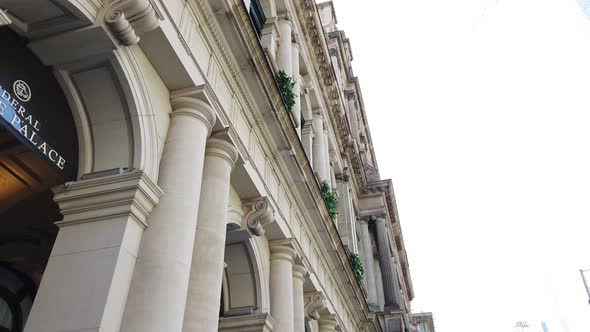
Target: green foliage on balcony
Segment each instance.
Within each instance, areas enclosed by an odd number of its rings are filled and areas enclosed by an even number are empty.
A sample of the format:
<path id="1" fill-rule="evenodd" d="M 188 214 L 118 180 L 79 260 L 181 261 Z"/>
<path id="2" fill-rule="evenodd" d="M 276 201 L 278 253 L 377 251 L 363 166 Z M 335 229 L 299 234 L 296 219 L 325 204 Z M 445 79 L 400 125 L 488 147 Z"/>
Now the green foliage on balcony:
<path id="1" fill-rule="evenodd" d="M 356 279 L 359 283 L 363 281 L 364 275 L 364 268 L 363 266 L 359 255 L 355 253 L 351 253 L 349 257 L 352 268 Z"/>
<path id="2" fill-rule="evenodd" d="M 330 214 L 331 218 L 334 220 L 336 219 L 338 211 L 338 200 L 335 195 L 334 195 L 328 182 L 323 180 L 321 189 L 322 195 L 322 196 Z"/>
<path id="3" fill-rule="evenodd" d="M 282 99 L 288 111 L 290 112 L 295 104 L 295 95 L 293 91 L 295 84 L 294 79 L 286 74 L 282 69 L 277 77 L 277 81 Z"/>

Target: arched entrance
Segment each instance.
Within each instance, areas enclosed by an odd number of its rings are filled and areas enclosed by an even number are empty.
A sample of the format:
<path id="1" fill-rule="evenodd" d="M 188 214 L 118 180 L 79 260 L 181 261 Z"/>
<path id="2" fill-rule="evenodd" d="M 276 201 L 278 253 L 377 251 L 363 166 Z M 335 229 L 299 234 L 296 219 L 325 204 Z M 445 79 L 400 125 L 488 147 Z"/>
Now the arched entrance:
<path id="1" fill-rule="evenodd" d="M 67 101 L 50 69 L 44 66 L 26 46 L 27 41 L 6 26 L 0 29 L 0 40 L 4 49 L 0 53 L 0 261 L 0 331 L 22 332 L 44 272 L 58 230 L 54 222 L 61 219 L 59 209 L 52 199 L 51 187 L 76 179 L 78 167 L 78 147 L 75 125 Z"/>
<path id="2" fill-rule="evenodd" d="M 0 331 L 64 331 L 99 329 L 118 330 L 135 262 L 134 258 L 149 214 L 162 192 L 155 184 L 159 155 L 168 126 L 170 106 L 169 92 L 139 47 L 118 47 L 100 26 L 92 25 L 98 13 L 79 8 L 79 2 L 23 0 L 1 4 L 14 23 L 0 28 L 0 87 L 0 114 L 0 253 L 0 265 L 12 272 L 0 273 L 0 292 L 15 280 L 28 285 L 26 294 L 32 305 L 22 305 L 20 310 L 15 310 L 15 295 L 0 293 Z M 86 26 L 75 33 L 83 34 L 72 39 L 71 30 Z M 141 75 L 151 76 L 148 83 Z M 76 45 L 62 43 L 76 41 Z"/>

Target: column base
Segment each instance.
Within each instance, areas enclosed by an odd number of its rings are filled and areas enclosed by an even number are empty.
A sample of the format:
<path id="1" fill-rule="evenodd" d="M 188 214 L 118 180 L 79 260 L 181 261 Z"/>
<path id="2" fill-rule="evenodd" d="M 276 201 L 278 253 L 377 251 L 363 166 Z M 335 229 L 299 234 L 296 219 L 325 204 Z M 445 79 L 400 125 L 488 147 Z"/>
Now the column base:
<path id="1" fill-rule="evenodd" d="M 381 310 L 380 311 L 380 306 L 377 304 L 372 303 L 368 303 L 369 310 L 372 312 L 380 312 Z"/>
<path id="2" fill-rule="evenodd" d="M 263 313 L 261 314 L 257 314 L 241 316 L 220 318 L 218 332 L 272 332 L 275 321 L 268 313 Z"/>

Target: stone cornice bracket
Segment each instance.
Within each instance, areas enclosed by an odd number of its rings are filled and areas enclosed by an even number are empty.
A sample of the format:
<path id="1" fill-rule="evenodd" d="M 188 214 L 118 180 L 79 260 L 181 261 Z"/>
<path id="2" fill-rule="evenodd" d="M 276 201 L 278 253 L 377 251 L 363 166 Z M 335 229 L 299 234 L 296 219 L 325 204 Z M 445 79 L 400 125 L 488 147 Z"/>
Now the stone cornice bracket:
<path id="1" fill-rule="evenodd" d="M 4 10 L 0 8 L 0 27 L 11 24 L 13 22 Z"/>
<path id="2" fill-rule="evenodd" d="M 325 308 L 326 308 L 326 303 L 322 292 L 317 292 L 313 293 L 305 293 L 305 312 L 311 319 L 316 320 L 320 319 L 320 313 L 318 312 Z"/>
<path id="3" fill-rule="evenodd" d="M 154 29 L 159 26 L 159 19 L 153 6 L 149 0 L 119 0 L 111 3 L 106 7 L 105 16 L 105 23 L 112 33 L 122 45 L 129 46 L 138 43 L 140 39 L 139 35 L 143 33 Z"/>
<path id="4" fill-rule="evenodd" d="M 265 196 L 256 199 L 252 202 L 245 204 L 249 205 L 250 209 L 248 213 L 244 216 L 245 224 L 252 233 L 257 236 L 261 236 L 265 233 L 264 226 L 275 221 L 275 217 L 274 212 L 272 208 L 269 203 L 268 198 Z"/>
<path id="5" fill-rule="evenodd" d="M 356 91 L 353 89 L 347 89 L 349 90 L 345 90 L 344 93 L 347 99 L 352 100 L 354 100 L 356 97 Z"/>

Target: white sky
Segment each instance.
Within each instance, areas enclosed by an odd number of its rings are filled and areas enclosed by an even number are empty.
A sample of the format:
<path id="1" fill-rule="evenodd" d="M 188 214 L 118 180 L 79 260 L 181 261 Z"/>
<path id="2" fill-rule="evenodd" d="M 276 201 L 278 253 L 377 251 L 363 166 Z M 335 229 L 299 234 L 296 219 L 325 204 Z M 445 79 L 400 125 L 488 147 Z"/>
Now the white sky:
<path id="1" fill-rule="evenodd" d="M 415 291 L 414 311 L 433 311 L 438 332 L 511 332 L 515 321 L 548 322 L 550 332 L 590 332 L 590 310 L 578 270 L 590 267 L 590 41 L 590 22 L 582 14 L 575 0 L 366 0 L 362 1 L 334 0 L 340 27 L 350 38 L 354 56 L 353 69 L 360 80 L 382 177 L 393 178 Z M 529 331 L 543 331 L 537 325 Z"/>

